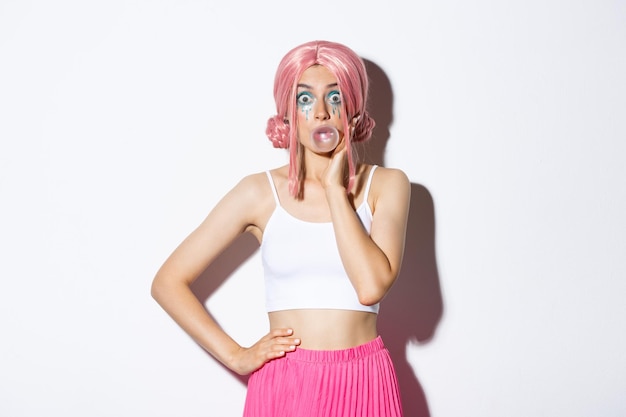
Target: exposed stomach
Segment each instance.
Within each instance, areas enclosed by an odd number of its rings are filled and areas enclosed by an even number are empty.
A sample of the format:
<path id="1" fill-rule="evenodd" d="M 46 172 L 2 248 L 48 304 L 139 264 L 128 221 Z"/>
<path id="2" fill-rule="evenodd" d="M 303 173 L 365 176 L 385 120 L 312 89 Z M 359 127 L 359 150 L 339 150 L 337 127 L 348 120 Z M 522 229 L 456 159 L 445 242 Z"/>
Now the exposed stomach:
<path id="1" fill-rule="evenodd" d="M 282 328 L 292 328 L 295 336 L 301 339 L 300 348 L 316 350 L 328 350 L 345 349 L 353 347 L 369 342 L 378 336 L 376 324 L 378 314 L 367 312 L 348 310 L 324 309 L 300 309 L 277 311 L 268 313 L 271 329 Z"/>

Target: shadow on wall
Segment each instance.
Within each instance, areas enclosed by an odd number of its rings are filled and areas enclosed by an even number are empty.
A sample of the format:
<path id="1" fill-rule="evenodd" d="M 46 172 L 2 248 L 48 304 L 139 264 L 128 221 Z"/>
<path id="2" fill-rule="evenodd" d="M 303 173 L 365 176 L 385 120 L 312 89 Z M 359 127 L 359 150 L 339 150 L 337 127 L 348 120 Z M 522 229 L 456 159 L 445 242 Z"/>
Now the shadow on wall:
<path id="1" fill-rule="evenodd" d="M 433 200 L 427 189 L 419 184 L 411 184 L 412 191 L 404 259 L 400 276 L 382 303 L 378 321 L 379 330 L 394 361 L 400 386 L 405 417 L 430 417 L 428 403 L 421 385 L 407 359 L 406 347 L 409 341 L 427 343 L 432 339 L 443 312 L 443 306 L 435 253 L 435 225 Z M 384 152 L 389 136 L 389 128 L 393 119 L 392 114 L 393 96 L 390 82 L 382 69 L 372 62 L 365 60 L 370 80 L 370 113 L 377 123 L 372 140 L 356 149 L 366 162 L 384 166 Z M 259 244 L 251 234 L 243 234 L 206 269 L 192 285 L 193 292 L 203 304 L 235 270 L 256 252 Z M 248 377 L 238 375 L 224 368 L 243 384 L 247 384 Z"/>
<path id="2" fill-rule="evenodd" d="M 434 337 L 435 331 L 443 313 L 443 305 L 435 249 L 435 225 L 434 206 L 431 194 L 424 186 L 412 182 L 410 208 L 404 256 L 400 276 L 381 304 L 378 322 L 379 331 L 395 363 L 400 387 L 405 417 L 431 417 L 425 393 L 407 358 L 406 348 L 409 342 L 427 343 Z M 382 69 L 374 63 L 364 59 L 370 79 L 370 105 L 369 112 L 377 123 L 371 139 L 359 149 L 363 159 L 370 163 L 385 166 L 384 157 L 387 142 L 390 136 L 389 129 L 393 120 L 393 92 L 388 78 Z"/>

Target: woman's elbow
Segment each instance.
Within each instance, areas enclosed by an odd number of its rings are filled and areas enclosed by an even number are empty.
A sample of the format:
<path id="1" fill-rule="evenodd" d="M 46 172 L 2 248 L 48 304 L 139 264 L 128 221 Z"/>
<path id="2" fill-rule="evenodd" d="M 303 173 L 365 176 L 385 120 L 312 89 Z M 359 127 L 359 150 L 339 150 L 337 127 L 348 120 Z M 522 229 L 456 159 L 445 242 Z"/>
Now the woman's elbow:
<path id="1" fill-rule="evenodd" d="M 371 306 L 380 302 L 386 295 L 393 284 L 396 278 L 390 278 L 374 282 L 370 282 L 370 284 L 363 286 L 357 290 L 357 296 L 360 304 L 368 306 Z"/>
<path id="2" fill-rule="evenodd" d="M 376 304 L 380 302 L 384 297 L 387 291 L 386 288 L 379 287 L 377 288 L 370 288 L 368 291 L 364 290 L 357 293 L 357 296 L 360 304 L 367 306 L 371 306 Z"/>
<path id="3" fill-rule="evenodd" d="M 380 300 L 380 298 L 374 297 L 361 297 L 360 295 L 359 299 L 359 303 L 362 305 L 367 306 L 371 306 L 377 304 Z"/>
<path id="4" fill-rule="evenodd" d="M 153 280 L 150 289 L 150 294 L 153 299 L 158 302 L 160 302 L 165 291 L 164 287 L 165 287 L 163 280 L 159 278 L 158 274 Z"/>

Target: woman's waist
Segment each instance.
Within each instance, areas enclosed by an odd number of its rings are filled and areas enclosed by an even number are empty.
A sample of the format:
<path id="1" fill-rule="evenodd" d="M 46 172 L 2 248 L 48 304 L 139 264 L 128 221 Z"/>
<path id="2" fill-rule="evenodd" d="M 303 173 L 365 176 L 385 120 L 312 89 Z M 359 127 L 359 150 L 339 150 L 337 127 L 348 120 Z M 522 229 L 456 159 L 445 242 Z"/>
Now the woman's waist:
<path id="1" fill-rule="evenodd" d="M 294 336 L 301 340 L 300 348 L 316 350 L 331 350 L 352 348 L 372 341 L 378 336 L 376 324 L 377 320 L 377 314 L 362 311 L 330 309 L 298 309 L 294 310 L 285 310 L 272 312 L 268 314 L 271 328 L 291 328 L 294 332 Z"/>

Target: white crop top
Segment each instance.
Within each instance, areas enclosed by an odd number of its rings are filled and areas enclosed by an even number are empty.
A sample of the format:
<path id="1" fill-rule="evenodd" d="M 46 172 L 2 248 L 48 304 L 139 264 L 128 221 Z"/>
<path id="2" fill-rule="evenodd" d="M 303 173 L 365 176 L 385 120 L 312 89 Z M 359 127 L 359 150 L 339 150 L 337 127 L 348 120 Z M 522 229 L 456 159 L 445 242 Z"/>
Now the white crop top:
<path id="1" fill-rule="evenodd" d="M 380 304 L 369 306 L 360 304 L 355 290 L 346 273 L 339 255 L 332 222 L 308 222 L 292 216 L 281 206 L 271 174 L 266 171 L 275 200 L 276 206 L 264 230 L 260 251 L 264 270 L 266 305 L 267 312 L 295 309 L 336 309 L 353 310 L 378 313 Z M 366 231 L 371 232 L 372 212 L 367 202 L 371 182 L 376 166 L 372 166 L 367 182 L 362 203 L 356 211 Z"/>

